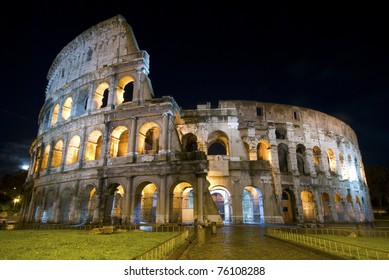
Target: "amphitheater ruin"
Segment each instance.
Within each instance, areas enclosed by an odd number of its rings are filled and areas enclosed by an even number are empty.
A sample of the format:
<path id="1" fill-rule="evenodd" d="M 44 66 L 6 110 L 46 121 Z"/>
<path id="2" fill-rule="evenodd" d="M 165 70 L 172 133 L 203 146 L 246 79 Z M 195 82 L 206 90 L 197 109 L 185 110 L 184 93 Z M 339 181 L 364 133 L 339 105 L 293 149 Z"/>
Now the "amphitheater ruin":
<path id="1" fill-rule="evenodd" d="M 149 54 L 139 48 L 131 28 L 123 16 L 117 15 L 86 30 L 62 49 L 49 68 L 45 101 L 39 115 L 39 132 L 30 149 L 31 159 L 29 172 L 25 185 L 25 200 L 22 210 L 22 222 L 81 224 L 135 225 L 140 224 L 192 224 L 293 223 L 360 223 L 372 221 L 373 217 L 362 159 L 355 133 L 346 123 L 322 112 L 295 106 L 248 100 L 221 100 L 215 109 L 209 103 L 197 105 L 197 109 L 182 109 L 171 96 L 155 97 L 149 76 Z"/>

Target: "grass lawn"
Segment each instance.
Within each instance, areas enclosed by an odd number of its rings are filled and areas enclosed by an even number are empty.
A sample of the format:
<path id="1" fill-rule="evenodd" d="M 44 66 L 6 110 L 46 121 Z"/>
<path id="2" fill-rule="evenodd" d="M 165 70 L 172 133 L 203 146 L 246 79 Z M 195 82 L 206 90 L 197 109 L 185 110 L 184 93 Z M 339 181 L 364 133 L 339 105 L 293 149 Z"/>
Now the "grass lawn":
<path id="1" fill-rule="evenodd" d="M 91 235 L 88 231 L 76 230 L 0 230 L 0 259 L 3 260 L 99 260 L 128 260 L 169 239 L 179 234 L 178 232 L 153 232 L 139 231 L 117 232 L 113 234 L 102 235 Z"/>

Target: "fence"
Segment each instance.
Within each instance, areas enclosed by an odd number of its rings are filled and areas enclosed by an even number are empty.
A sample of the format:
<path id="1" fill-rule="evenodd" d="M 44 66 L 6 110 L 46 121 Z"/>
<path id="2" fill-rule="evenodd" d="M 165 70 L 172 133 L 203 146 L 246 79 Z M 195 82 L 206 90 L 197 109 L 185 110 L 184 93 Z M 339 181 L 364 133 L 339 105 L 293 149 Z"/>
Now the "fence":
<path id="1" fill-rule="evenodd" d="M 133 258 L 135 260 L 160 260 L 167 259 L 171 253 L 182 245 L 183 245 L 183 243 L 187 241 L 189 236 L 189 230 L 185 230 L 185 231 L 178 235 L 161 244 L 156 246 L 145 252 Z"/>
<path id="2" fill-rule="evenodd" d="M 378 230 L 359 227 L 355 228 L 348 228 L 289 228 L 288 231 L 293 232 L 301 234 L 316 234 L 314 235 L 322 234 L 331 235 L 344 236 L 352 232 L 359 236 L 368 237 L 370 237 L 389 238 L 389 231 L 387 230 Z"/>
<path id="3" fill-rule="evenodd" d="M 301 229 L 267 228 L 267 235 L 270 236 L 285 240 L 288 240 L 294 242 L 325 251 L 329 253 L 349 259 L 368 260 L 389 260 L 389 252 L 378 250 L 360 246 L 352 245 L 341 242 L 326 239 L 299 233 L 296 232 Z M 323 234 L 322 232 L 317 234 Z"/>

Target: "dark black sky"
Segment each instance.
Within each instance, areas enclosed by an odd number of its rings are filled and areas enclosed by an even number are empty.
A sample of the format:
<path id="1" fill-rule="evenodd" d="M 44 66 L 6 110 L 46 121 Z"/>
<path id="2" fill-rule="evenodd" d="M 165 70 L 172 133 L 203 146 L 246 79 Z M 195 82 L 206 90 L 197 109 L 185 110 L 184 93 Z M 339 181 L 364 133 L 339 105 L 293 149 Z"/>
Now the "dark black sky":
<path id="1" fill-rule="evenodd" d="M 297 4 L 292 1 L 286 3 L 273 1 L 176 1 L 105 1 L 105 5 L 98 1 L 81 1 L 31 1 L 27 4 L 18 2 L 0 10 L 2 41 L 0 45 L 1 73 L 1 92 L 0 115 L 1 124 L 0 151 L 0 175 L 13 170 L 28 160 L 28 149 L 37 134 L 37 116 L 44 102 L 47 73 L 57 54 L 71 41 L 88 28 L 118 14 L 122 14 L 132 27 L 140 48 L 150 54 L 150 76 L 156 97 L 168 95 L 173 96 L 182 108 L 191 108 L 209 100 L 215 107 L 219 99 L 240 99 L 289 104 L 311 108 L 334 116 L 348 123 L 357 134 L 365 166 L 378 165 L 389 165 L 388 101 L 389 87 L 389 46 L 388 42 L 389 18 L 383 4 L 374 4 L 372 0 L 362 3 L 339 1 L 308 1 Z"/>

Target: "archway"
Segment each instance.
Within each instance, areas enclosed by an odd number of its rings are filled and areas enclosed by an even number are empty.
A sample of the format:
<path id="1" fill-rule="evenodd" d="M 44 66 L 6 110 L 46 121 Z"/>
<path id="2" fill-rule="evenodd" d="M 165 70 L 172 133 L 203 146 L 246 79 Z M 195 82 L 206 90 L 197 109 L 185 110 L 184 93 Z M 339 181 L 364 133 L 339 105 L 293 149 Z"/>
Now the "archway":
<path id="1" fill-rule="evenodd" d="M 295 197 L 293 193 L 293 192 L 288 189 L 284 191 L 283 190 L 281 200 L 282 212 L 283 218 L 285 223 L 291 223 L 295 221 L 295 218 L 296 216 L 294 212 L 295 206 Z"/>
<path id="2" fill-rule="evenodd" d="M 117 184 L 113 184 L 108 187 L 105 196 L 105 203 L 104 222 L 109 222 L 113 225 L 121 224 L 121 218 L 123 203 L 124 189 L 122 185 L 115 183 Z"/>
<path id="3" fill-rule="evenodd" d="M 349 218 L 350 222 L 355 222 L 356 220 L 355 212 L 352 201 L 352 198 L 350 194 L 349 193 L 346 197 L 346 205 L 347 211 Z"/>
<path id="4" fill-rule="evenodd" d="M 338 216 L 338 220 L 339 222 L 343 222 L 345 221 L 345 217 L 344 204 L 343 199 L 339 193 L 336 193 L 335 196 L 335 203 L 336 211 Z"/>
<path id="5" fill-rule="evenodd" d="M 95 205 L 93 205 L 93 202 L 94 196 L 96 192 L 96 188 L 92 185 L 89 185 L 85 187 L 85 188 L 81 193 L 79 203 L 79 223 L 89 223 L 93 221 L 93 212 Z"/>
<path id="6" fill-rule="evenodd" d="M 214 202 L 221 217 L 223 221 L 223 222 L 227 223 L 232 222 L 231 218 L 232 212 L 232 207 L 231 203 L 230 194 L 228 190 L 224 187 L 220 186 L 215 186 L 209 189 Z"/>
<path id="7" fill-rule="evenodd" d="M 87 144 L 86 142 L 85 155 L 85 159 L 86 161 L 99 159 L 101 157 L 102 139 L 102 135 L 101 131 L 95 130 L 89 134 Z"/>
<path id="8" fill-rule="evenodd" d="M 78 160 L 78 156 L 79 152 L 80 144 L 81 141 L 79 136 L 77 135 L 76 135 L 72 137 L 68 145 L 68 147 L 66 159 L 66 165 L 76 163 Z"/>
<path id="9" fill-rule="evenodd" d="M 53 216 L 52 218 L 53 211 L 54 199 L 55 201 L 54 191 L 52 190 L 50 190 L 46 192 L 45 197 L 45 208 L 42 215 L 42 223 L 51 222 L 53 221 Z"/>
<path id="10" fill-rule="evenodd" d="M 139 130 L 138 145 L 138 153 L 141 154 L 157 154 L 159 151 L 159 143 L 160 129 L 158 125 L 152 122 L 148 122 L 141 126 Z"/>
<path id="11" fill-rule="evenodd" d="M 182 137 L 182 143 L 184 152 L 194 152 L 198 150 L 197 139 L 197 138 L 194 134 L 190 133 L 186 134 Z"/>
<path id="12" fill-rule="evenodd" d="M 360 222 L 364 222 L 365 220 L 365 215 L 364 215 L 362 206 L 361 202 L 358 195 L 357 197 L 356 195 L 355 200 L 356 198 L 356 203 L 358 207 L 359 220 Z"/>
<path id="13" fill-rule="evenodd" d="M 112 131 L 110 139 L 110 143 L 109 156 L 112 157 L 118 157 L 125 156 L 127 155 L 128 145 L 128 139 L 129 135 L 128 130 L 126 127 L 122 126 L 118 126 Z"/>
<path id="14" fill-rule="evenodd" d="M 170 215 L 170 222 L 175 223 L 179 222 L 180 223 L 193 223 L 194 219 L 194 209 L 193 190 L 192 186 L 186 182 L 182 182 L 177 184 L 173 190 L 173 195 L 171 203 L 172 208 Z"/>
<path id="15" fill-rule="evenodd" d="M 314 221 L 316 220 L 315 205 L 313 198 L 313 194 L 309 191 L 302 191 L 301 193 L 301 197 L 303 212 L 303 217 L 304 221 Z"/>
<path id="16" fill-rule="evenodd" d="M 262 198 L 262 193 L 259 188 L 248 186 L 244 188 L 242 196 L 242 205 L 243 223 L 263 223 L 264 221 L 263 203 Z"/>
<path id="17" fill-rule="evenodd" d="M 67 188 L 63 190 L 60 195 L 59 216 L 59 221 L 60 223 L 64 223 L 66 224 L 70 222 L 70 212 L 72 208 L 72 204 L 73 192 L 70 188 Z"/>
<path id="18" fill-rule="evenodd" d="M 156 219 L 157 194 L 157 187 L 154 183 L 146 182 L 140 185 L 139 185 L 136 191 L 135 196 L 135 205 L 134 209 L 135 213 L 135 223 L 147 224 L 150 223 L 155 223 Z"/>
<path id="19" fill-rule="evenodd" d="M 209 135 L 208 139 L 208 143 L 207 154 L 210 155 L 229 155 L 229 142 L 227 134 L 222 131 L 215 131 Z"/>
<path id="20" fill-rule="evenodd" d="M 331 206 L 330 205 L 329 195 L 326 193 L 322 193 L 321 197 L 322 211 L 323 218 L 324 222 L 329 223 L 327 222 L 332 222 Z"/>
<path id="21" fill-rule="evenodd" d="M 257 149 L 257 156 L 258 160 L 262 160 L 269 161 L 270 163 L 271 159 L 271 148 L 270 144 L 266 141 L 265 140 L 261 140 L 258 144 Z"/>

